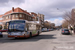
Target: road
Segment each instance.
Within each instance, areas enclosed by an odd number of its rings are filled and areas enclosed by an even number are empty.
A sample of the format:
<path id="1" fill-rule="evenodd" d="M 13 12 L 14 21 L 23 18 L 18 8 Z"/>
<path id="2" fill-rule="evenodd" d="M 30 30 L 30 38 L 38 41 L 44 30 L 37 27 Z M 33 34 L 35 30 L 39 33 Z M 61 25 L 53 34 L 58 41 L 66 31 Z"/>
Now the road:
<path id="1" fill-rule="evenodd" d="M 4 34 L 4 37 L 2 38 L 0 38 L 0 50 L 75 50 L 75 36 L 73 35 L 62 35 L 60 29 L 59 31 L 55 30 L 54 31 L 44 32 L 43 32 L 38 36 L 36 36 L 31 38 L 23 39 L 25 38 L 16 39 L 12 38 L 8 38 L 6 33 L 2 33 Z"/>

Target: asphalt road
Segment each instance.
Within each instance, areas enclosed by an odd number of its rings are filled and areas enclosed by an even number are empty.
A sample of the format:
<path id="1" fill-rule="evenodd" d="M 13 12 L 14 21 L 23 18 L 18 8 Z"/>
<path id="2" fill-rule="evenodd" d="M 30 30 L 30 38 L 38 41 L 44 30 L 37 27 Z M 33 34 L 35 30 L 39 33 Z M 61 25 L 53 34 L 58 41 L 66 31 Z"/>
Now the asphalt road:
<path id="1" fill-rule="evenodd" d="M 59 30 L 55 30 L 56 31 L 43 32 L 38 36 L 37 36 L 30 38 L 25 39 L 23 38 L 18 39 L 12 38 L 8 38 L 6 33 L 2 33 L 4 34 L 3 38 L 0 38 L 0 50 L 75 50 L 75 36 L 73 35 L 62 35 L 60 30 L 58 31 Z"/>

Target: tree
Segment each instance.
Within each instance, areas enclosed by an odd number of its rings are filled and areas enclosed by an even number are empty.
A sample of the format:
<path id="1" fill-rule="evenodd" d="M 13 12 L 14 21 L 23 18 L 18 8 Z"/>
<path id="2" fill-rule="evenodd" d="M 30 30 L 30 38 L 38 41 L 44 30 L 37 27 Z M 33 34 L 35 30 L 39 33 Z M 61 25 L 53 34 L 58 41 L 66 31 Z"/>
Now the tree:
<path id="1" fill-rule="evenodd" d="M 72 13 L 70 12 L 65 12 L 63 18 L 69 23 L 67 24 L 72 24 L 73 25 L 75 21 L 73 17 L 72 18 Z"/>
<path id="2" fill-rule="evenodd" d="M 68 23 L 65 19 L 65 21 L 63 21 L 62 26 L 62 28 L 68 28 Z"/>
<path id="3" fill-rule="evenodd" d="M 46 21 L 44 23 L 44 27 L 49 28 L 50 28 L 50 22 Z"/>

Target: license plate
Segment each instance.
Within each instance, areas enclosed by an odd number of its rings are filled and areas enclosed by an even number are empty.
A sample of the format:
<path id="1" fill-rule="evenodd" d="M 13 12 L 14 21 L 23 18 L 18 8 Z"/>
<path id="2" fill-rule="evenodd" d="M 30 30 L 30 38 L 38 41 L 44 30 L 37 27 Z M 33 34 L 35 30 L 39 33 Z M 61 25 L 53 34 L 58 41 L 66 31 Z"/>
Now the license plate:
<path id="1" fill-rule="evenodd" d="M 65 31 L 65 33 L 68 33 L 68 31 Z"/>

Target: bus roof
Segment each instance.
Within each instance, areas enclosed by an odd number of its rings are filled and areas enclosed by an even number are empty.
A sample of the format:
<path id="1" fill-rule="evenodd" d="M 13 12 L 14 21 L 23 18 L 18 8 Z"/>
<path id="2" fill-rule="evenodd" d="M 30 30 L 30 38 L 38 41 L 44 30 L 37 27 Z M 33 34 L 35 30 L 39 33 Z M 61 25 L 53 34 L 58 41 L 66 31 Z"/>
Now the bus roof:
<path id="1" fill-rule="evenodd" d="M 33 21 L 21 20 L 11 20 L 14 21 L 25 21 L 27 23 L 39 24 L 40 25 L 39 21 Z M 12 21 L 9 21 L 5 23 L 11 22 Z"/>

